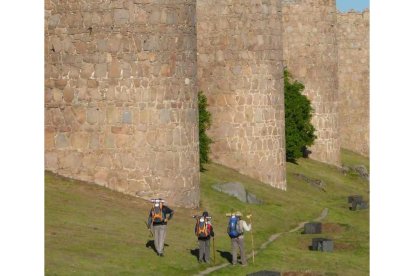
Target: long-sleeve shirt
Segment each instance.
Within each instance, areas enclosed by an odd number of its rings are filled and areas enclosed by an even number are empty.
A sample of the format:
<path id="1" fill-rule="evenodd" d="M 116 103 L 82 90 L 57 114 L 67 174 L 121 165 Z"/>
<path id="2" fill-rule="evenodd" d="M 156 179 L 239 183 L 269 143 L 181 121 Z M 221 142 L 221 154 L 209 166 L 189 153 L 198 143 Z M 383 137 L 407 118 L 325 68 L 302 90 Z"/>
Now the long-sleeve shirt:
<path id="1" fill-rule="evenodd" d="M 167 220 L 171 220 L 173 216 L 174 211 L 167 206 L 163 205 L 162 208 L 162 218 L 163 218 L 162 222 L 158 222 L 152 221 L 152 213 L 154 209 L 153 207 L 151 210 L 150 210 L 147 224 L 148 228 L 152 225 L 165 225 L 167 224 Z M 167 216 L 168 214 L 168 218 Z"/>
<path id="2" fill-rule="evenodd" d="M 241 227 L 243 228 L 243 231 L 250 231 L 251 229 L 251 224 L 247 224 L 246 221 L 242 220 L 239 221 Z"/>

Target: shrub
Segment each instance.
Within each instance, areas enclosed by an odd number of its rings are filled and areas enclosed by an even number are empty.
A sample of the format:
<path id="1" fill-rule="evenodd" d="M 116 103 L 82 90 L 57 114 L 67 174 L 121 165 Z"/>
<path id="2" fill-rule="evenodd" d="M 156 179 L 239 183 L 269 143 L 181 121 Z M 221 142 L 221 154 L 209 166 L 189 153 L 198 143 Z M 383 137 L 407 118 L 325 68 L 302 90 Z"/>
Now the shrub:
<path id="1" fill-rule="evenodd" d="M 207 99 L 201 90 L 198 94 L 198 98 L 199 120 L 199 149 L 200 167 L 200 171 L 204 171 L 203 163 L 204 164 L 209 162 L 210 145 L 213 141 L 206 135 L 206 130 L 210 128 L 211 122 L 211 113 L 207 109 L 208 104 L 207 103 Z"/>
<path id="2" fill-rule="evenodd" d="M 302 157 L 307 150 L 307 146 L 311 146 L 317 137 L 314 135 L 315 129 L 311 123 L 311 119 L 313 111 L 310 101 L 306 96 L 301 94 L 305 87 L 303 84 L 297 81 L 291 82 L 291 75 L 285 68 L 284 73 L 284 85 L 285 107 L 285 123 L 286 145 L 286 160 L 294 162 L 297 158 Z"/>

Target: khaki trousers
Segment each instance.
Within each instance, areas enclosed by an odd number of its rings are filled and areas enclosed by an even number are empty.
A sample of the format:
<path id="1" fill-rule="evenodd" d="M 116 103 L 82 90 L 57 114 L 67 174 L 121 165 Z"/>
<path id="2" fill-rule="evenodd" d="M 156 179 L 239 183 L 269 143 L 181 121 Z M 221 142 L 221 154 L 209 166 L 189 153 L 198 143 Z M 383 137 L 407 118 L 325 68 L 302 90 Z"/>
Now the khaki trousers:
<path id="1" fill-rule="evenodd" d="M 153 226 L 154 236 L 154 243 L 156 250 L 159 254 L 163 253 L 164 249 L 164 245 L 167 229 L 167 225 L 155 225 Z"/>
<path id="2" fill-rule="evenodd" d="M 233 265 L 237 264 L 237 252 L 239 248 L 240 250 L 241 261 L 243 265 L 247 263 L 244 249 L 244 239 L 242 234 L 240 237 L 234 238 L 231 239 L 232 247 L 232 263 Z"/>

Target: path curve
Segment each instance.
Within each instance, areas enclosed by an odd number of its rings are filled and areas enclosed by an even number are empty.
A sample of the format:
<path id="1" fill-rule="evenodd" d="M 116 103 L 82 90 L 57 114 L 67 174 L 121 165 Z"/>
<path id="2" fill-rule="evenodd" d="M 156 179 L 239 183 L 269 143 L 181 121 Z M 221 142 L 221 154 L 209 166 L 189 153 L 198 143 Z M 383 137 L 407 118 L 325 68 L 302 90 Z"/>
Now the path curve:
<path id="1" fill-rule="evenodd" d="M 255 256 L 260 252 L 266 248 L 269 244 L 284 234 L 289 233 L 295 232 L 303 228 L 306 223 L 309 221 L 305 221 L 298 224 L 298 226 L 286 232 L 276 233 L 270 236 L 268 240 L 261 245 L 259 249 L 255 252 Z M 198 274 L 196 274 L 196 276 L 203 275 L 207 275 L 217 270 L 221 269 L 230 265 L 230 263 L 225 263 L 220 265 L 211 267 L 203 271 L 202 271 Z M 320 221 L 324 219 L 328 214 L 328 208 L 324 208 L 320 216 L 313 220 L 311 221 Z M 253 252 L 252 252 L 245 257 L 249 259 L 253 256 Z"/>

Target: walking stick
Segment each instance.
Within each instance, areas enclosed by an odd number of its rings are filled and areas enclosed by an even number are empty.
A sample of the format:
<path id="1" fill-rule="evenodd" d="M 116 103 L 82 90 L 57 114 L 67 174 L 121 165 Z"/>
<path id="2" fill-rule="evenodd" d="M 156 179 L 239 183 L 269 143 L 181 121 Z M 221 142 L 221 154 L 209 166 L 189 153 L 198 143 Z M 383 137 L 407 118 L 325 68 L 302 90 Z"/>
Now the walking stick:
<path id="1" fill-rule="evenodd" d="M 254 258 L 255 255 L 254 250 L 254 244 L 253 233 L 253 229 L 251 229 L 251 236 L 252 246 L 252 250 L 253 256 L 252 254 L 253 264 L 255 263 Z M 249 218 L 251 226 L 252 228 L 252 218 L 251 220 L 252 215 L 251 214 L 247 216 Z"/>
<path id="2" fill-rule="evenodd" d="M 150 236 L 153 237 L 154 236 L 153 233 L 149 227 L 148 229 L 148 226 L 146 222 L 144 221 L 145 224 L 150 233 Z"/>
<path id="3" fill-rule="evenodd" d="M 213 236 L 213 263 L 215 266 L 215 258 L 216 260 L 215 255 L 216 257 L 215 248 L 215 240 Z"/>

